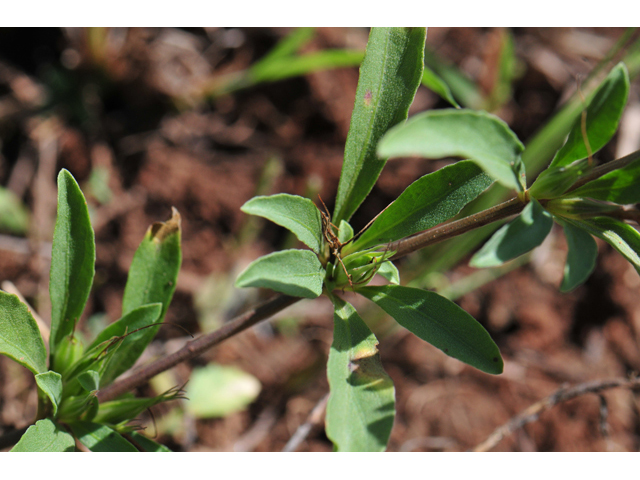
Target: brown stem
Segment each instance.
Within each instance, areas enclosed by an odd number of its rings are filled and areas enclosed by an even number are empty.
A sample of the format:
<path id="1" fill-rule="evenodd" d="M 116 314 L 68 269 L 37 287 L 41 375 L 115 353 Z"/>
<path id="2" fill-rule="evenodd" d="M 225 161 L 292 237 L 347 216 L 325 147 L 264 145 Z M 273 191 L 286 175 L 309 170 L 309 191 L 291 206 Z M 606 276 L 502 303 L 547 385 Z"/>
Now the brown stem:
<path id="1" fill-rule="evenodd" d="M 507 201 L 496 206 L 461 219 L 438 226 L 434 227 L 416 235 L 390 243 L 388 249 L 396 252 L 390 260 L 395 260 L 424 247 L 440 242 L 469 231 L 512 216 L 521 212 L 525 205 L 519 198 L 515 197 Z"/>
<path id="2" fill-rule="evenodd" d="M 129 391 L 143 384 L 156 375 L 171 368 L 181 362 L 195 357 L 228 338 L 250 327 L 302 299 L 285 295 L 279 295 L 224 324 L 217 330 L 187 343 L 184 347 L 170 355 L 161 358 L 138 370 L 130 376 L 114 383 L 96 393 L 100 403 L 112 400 Z"/>
<path id="3" fill-rule="evenodd" d="M 625 156 L 607 163 L 598 166 L 582 177 L 568 189 L 565 194 L 575 190 L 589 182 L 598 178 L 612 171 L 624 168 L 636 160 L 640 159 L 640 149 Z"/>

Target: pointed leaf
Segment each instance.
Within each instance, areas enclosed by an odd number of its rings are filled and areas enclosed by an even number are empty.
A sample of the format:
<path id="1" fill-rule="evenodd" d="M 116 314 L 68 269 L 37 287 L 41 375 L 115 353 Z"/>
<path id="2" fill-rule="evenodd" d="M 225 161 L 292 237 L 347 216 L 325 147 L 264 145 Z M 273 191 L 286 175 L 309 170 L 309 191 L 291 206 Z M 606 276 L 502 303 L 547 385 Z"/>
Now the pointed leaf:
<path id="1" fill-rule="evenodd" d="M 155 336 L 159 327 L 144 328 L 160 322 L 160 317 L 163 307 L 161 303 L 155 303 L 134 309 L 117 321 L 107 327 L 100 333 L 87 350 L 91 349 L 112 338 L 127 335 L 102 374 L 101 382 L 104 387 L 109 384 L 117 377 L 132 367 Z"/>
<path id="2" fill-rule="evenodd" d="M 498 348 L 482 325 L 456 304 L 434 292 L 401 286 L 390 285 L 377 287 L 369 286 L 361 288 L 357 292 L 374 302 L 404 327 L 420 338 L 438 348 L 448 355 L 487 373 L 500 374 L 503 370 L 503 362 Z"/>
<path id="3" fill-rule="evenodd" d="M 629 90 L 629 76 L 625 65 L 621 63 L 613 68 L 594 95 L 586 111 L 586 134 L 592 155 L 598 151 L 609 142 L 617 130 L 622 113 L 626 104 Z M 565 144 L 557 153 L 550 166 L 566 166 L 580 159 L 587 158 L 589 154 L 583 135 L 582 126 L 582 119 L 580 116 L 574 124 Z"/>
<path id="4" fill-rule="evenodd" d="M 134 256 L 129 272 L 123 299 L 123 316 L 141 306 L 158 302 L 164 304 L 158 321 L 162 321 L 175 291 L 177 278 L 181 263 L 181 248 L 180 244 L 181 234 L 181 218 L 175 207 L 172 211 L 172 217 L 166 222 L 157 222 L 150 226 L 145 235 Z"/>
<path id="5" fill-rule="evenodd" d="M 39 389 L 47 396 L 52 406 L 52 415 L 55 417 L 62 399 L 63 388 L 61 375 L 59 373 L 52 371 L 47 372 L 35 375 L 35 379 Z"/>
<path id="6" fill-rule="evenodd" d="M 476 163 L 490 176 L 506 187 L 523 190 L 525 185 L 524 168 L 520 156 L 525 148 L 517 137 L 501 119 L 485 112 L 462 109 L 431 110 L 414 116 L 405 123 L 390 130 L 379 143 L 377 154 L 383 157 L 421 156 L 427 158 L 461 157 L 469 159 Z"/>
<path id="7" fill-rule="evenodd" d="M 57 216 L 53 239 L 49 289 L 52 309 L 50 343 L 50 354 L 53 359 L 57 345 L 63 338 L 73 332 L 76 324 L 82 313 L 91 289 L 95 268 L 95 248 L 94 233 L 91 225 L 86 201 L 76 181 L 68 171 L 63 169 L 58 176 L 58 199 Z"/>
<path id="8" fill-rule="evenodd" d="M 382 264 L 377 272 L 381 276 L 391 283 L 395 285 L 399 285 L 400 281 L 399 272 L 397 268 L 391 261 L 387 261 Z"/>
<path id="9" fill-rule="evenodd" d="M 413 183 L 391 204 L 380 214 L 369 228 L 351 245 L 345 247 L 344 252 L 357 251 L 397 240 L 437 225 L 457 215 L 462 208 L 490 186 L 494 182 L 480 168 L 470 161 L 463 161 L 445 167 L 422 177 Z"/>
<path id="10" fill-rule="evenodd" d="M 479 268 L 493 267 L 501 265 L 505 262 L 524 254 L 541 244 L 549 233 L 553 224 L 552 216 L 543 209 L 535 199 L 531 199 L 530 203 L 526 206 L 518 217 L 498 230 L 472 258 L 469 264 L 474 267 Z"/>
<path id="11" fill-rule="evenodd" d="M 146 452 L 172 452 L 169 448 L 150 439 L 144 435 L 135 431 L 128 434 L 135 443 L 137 448 L 141 451 Z"/>
<path id="12" fill-rule="evenodd" d="M 98 390 L 100 387 L 100 374 L 93 370 L 88 370 L 78 375 L 78 380 L 80 384 L 86 391 L 91 392 Z"/>
<path id="13" fill-rule="evenodd" d="M 405 119 L 422 77 L 424 51 L 426 36 L 426 28 L 373 28 L 370 34 L 364 59 L 362 63 L 350 128 L 345 147 L 345 157 L 339 183 L 333 220 L 335 224 L 350 218 L 371 190 L 384 166 L 386 161 L 376 157 L 376 147 L 379 140 L 390 127 Z"/>
<path id="14" fill-rule="evenodd" d="M 459 104 L 455 100 L 448 85 L 432 70 L 428 67 L 424 65 L 422 80 L 422 84 L 448 102 L 453 106 L 457 108 L 460 108 Z"/>
<path id="15" fill-rule="evenodd" d="M 326 423 L 326 432 L 338 451 L 385 451 L 395 416 L 395 391 L 392 381 L 383 369 L 377 346 L 379 342 L 351 305 L 334 296 L 334 336 L 327 365 L 327 375 L 331 393 L 327 404 Z"/>
<path id="16" fill-rule="evenodd" d="M 640 203 L 640 158 L 621 169 L 614 170 L 578 188 L 570 193 L 571 196 L 584 197 L 612 202 L 623 205 L 627 204 Z"/>
<path id="17" fill-rule="evenodd" d="M 36 374 L 46 372 L 46 354 L 45 345 L 35 320 L 25 304 L 21 302 L 17 296 L 0 291 L 0 354 L 7 355 Z"/>
<path id="18" fill-rule="evenodd" d="M 69 425 L 77 439 L 93 452 L 136 452 L 137 450 L 133 445 L 112 429 L 106 426 L 90 422 L 74 422 Z"/>
<path id="19" fill-rule="evenodd" d="M 253 262 L 237 277 L 236 287 L 248 287 L 269 288 L 278 292 L 293 296 L 308 298 L 316 298 L 321 294 L 324 277 L 324 271 L 317 257 L 313 252 L 306 250 L 286 250 L 277 252 L 259 258 Z"/>
<path id="20" fill-rule="evenodd" d="M 73 437 L 52 420 L 47 418 L 37 421 L 36 424 L 29 427 L 18 443 L 13 448 L 10 452 L 71 452 L 75 451 L 75 441 Z"/>
<path id="21" fill-rule="evenodd" d="M 563 227 L 568 246 L 568 252 L 564 270 L 564 275 L 560 290 L 565 293 L 572 290 L 586 281 L 593 271 L 596 265 L 597 249 L 596 243 L 590 234 L 583 230 L 561 220 L 557 220 Z"/>
<path id="22" fill-rule="evenodd" d="M 131 421 L 143 412 L 151 407 L 160 403 L 185 398 L 181 389 L 177 387 L 174 387 L 161 394 L 154 397 L 147 397 L 137 398 L 132 395 L 124 397 L 111 401 L 100 403 L 98 411 L 94 419 L 94 423 L 111 424 L 115 425 L 124 422 Z"/>
<path id="23" fill-rule="evenodd" d="M 286 194 L 279 194 L 270 196 L 261 196 L 252 198 L 241 207 L 242 211 L 248 214 L 264 217 L 294 233 L 299 240 L 311 248 L 314 252 L 319 253 L 322 245 L 322 223 L 319 210 L 311 200 L 298 196 Z"/>

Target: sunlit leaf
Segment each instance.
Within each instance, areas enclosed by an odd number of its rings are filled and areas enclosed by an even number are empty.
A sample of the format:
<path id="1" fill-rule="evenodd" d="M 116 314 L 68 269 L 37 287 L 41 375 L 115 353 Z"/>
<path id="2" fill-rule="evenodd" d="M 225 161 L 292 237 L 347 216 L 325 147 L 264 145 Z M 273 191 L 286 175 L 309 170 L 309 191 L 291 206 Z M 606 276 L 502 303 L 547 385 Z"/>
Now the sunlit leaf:
<path id="1" fill-rule="evenodd" d="M 132 444 L 125 439 L 118 433 L 109 427 L 90 422 L 74 422 L 69 425 L 73 432 L 80 442 L 93 452 L 136 452 L 137 450 Z"/>
<path id="2" fill-rule="evenodd" d="M 40 391 L 46 395 L 51 403 L 52 407 L 52 415 L 56 416 L 59 405 L 62 399 L 63 388 L 61 375 L 59 373 L 52 371 L 47 372 L 35 375 L 36 382 Z"/>
<path id="3" fill-rule="evenodd" d="M 11 452 L 71 452 L 75 451 L 75 441 L 73 437 L 51 419 L 43 419 L 36 422 L 36 424 L 29 427 L 18 443 L 12 448 Z"/>

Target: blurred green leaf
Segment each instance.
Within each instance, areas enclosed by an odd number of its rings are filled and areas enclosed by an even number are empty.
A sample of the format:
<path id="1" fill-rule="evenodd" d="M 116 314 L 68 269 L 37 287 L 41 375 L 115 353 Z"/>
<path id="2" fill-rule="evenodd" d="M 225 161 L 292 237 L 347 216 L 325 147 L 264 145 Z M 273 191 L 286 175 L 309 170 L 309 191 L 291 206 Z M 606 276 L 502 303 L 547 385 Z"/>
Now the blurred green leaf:
<path id="1" fill-rule="evenodd" d="M 144 435 L 135 431 L 128 434 L 141 450 L 139 451 L 152 452 L 172 452 L 169 448 L 150 439 Z"/>
<path id="2" fill-rule="evenodd" d="M 568 246 L 568 252 L 564 270 L 564 275 L 560 290 L 564 293 L 572 290 L 586 281 L 595 268 L 597 255 L 597 245 L 591 235 L 585 231 L 561 220 L 556 219 L 563 227 Z"/>
<path id="3" fill-rule="evenodd" d="M 43 419 L 36 422 L 36 424 L 29 427 L 18 443 L 11 449 L 11 452 L 71 452 L 75 451 L 75 442 L 74 438 L 51 419 Z"/>
<path id="4" fill-rule="evenodd" d="M 80 442 L 93 452 L 136 452 L 137 450 L 131 443 L 126 440 L 118 433 L 109 427 L 90 422 L 74 422 L 69 425 L 73 432 Z"/>
<path id="5" fill-rule="evenodd" d="M 620 63 L 612 70 L 595 93 L 586 110 L 586 134 L 592 155 L 594 154 L 607 144 L 617 130 L 622 113 L 626 104 L 629 90 L 629 76 L 625 65 Z M 569 165 L 575 161 L 588 157 L 589 153 L 583 136 L 582 125 L 582 119 L 580 116 L 574 124 L 564 145 L 557 153 L 551 163 L 552 167 Z"/>
<path id="6" fill-rule="evenodd" d="M 52 371 L 47 372 L 35 375 L 35 379 L 39 390 L 47 396 L 52 406 L 52 415 L 55 417 L 57 413 L 59 405 L 62 399 L 63 388 L 61 375 L 59 373 Z"/>
<path id="7" fill-rule="evenodd" d="M 414 116 L 405 123 L 392 128 L 382 139 L 378 146 L 378 156 L 385 157 L 420 156 L 427 158 L 461 157 L 468 158 L 476 163 L 493 178 L 506 187 L 523 190 L 525 184 L 524 169 L 520 156 L 525 148 L 517 137 L 501 119 L 485 112 L 461 109 L 430 110 Z"/>
<path id="8" fill-rule="evenodd" d="M 276 194 L 278 195 L 253 197 L 240 208 L 245 213 L 266 218 L 294 233 L 299 240 L 311 248 L 314 252 L 319 253 L 322 245 L 322 223 L 319 210 L 311 200 L 298 196 L 286 194 Z"/>
<path id="9" fill-rule="evenodd" d="M 351 305 L 337 297 L 333 297 L 334 309 L 334 336 L 327 365 L 327 375 L 331 393 L 327 404 L 326 421 L 326 432 L 338 451 L 385 451 L 394 420 L 395 412 L 395 392 L 393 383 L 383 368 L 377 347 L 378 341 Z"/>
<path id="10" fill-rule="evenodd" d="M 26 233 L 29 227 L 30 217 L 30 212 L 18 197 L 12 192 L 3 187 L 0 187 L 0 229 L 16 235 L 22 235 Z"/>
<path id="11" fill-rule="evenodd" d="M 468 203 L 489 187 L 494 181 L 471 161 L 462 161 L 442 168 L 415 181 L 392 203 L 382 211 L 369 228 L 352 244 L 344 248 L 345 253 L 362 250 L 406 237 L 439 224 L 455 216 Z"/>
<path id="12" fill-rule="evenodd" d="M 209 365 L 205 367 L 194 369 L 186 389 L 186 397 L 190 400 L 185 405 L 186 410 L 198 418 L 205 418 L 224 417 L 232 413 L 243 410 L 257 398 L 261 389 L 261 384 L 255 377 L 235 367 L 216 365 Z"/>
<path id="13" fill-rule="evenodd" d="M 244 288 L 248 287 L 269 288 L 275 291 L 288 295 L 307 298 L 317 298 L 322 292 L 322 286 L 324 278 L 324 271 L 317 257 L 313 252 L 306 250 L 284 250 L 261 257 L 250 264 L 238 277 L 235 286 Z"/>
<path id="14" fill-rule="evenodd" d="M 95 266 L 95 248 L 94 233 L 91 225 L 86 201 L 76 181 L 67 170 L 63 169 L 58 176 L 58 199 L 57 216 L 53 239 L 49 289 L 52 309 L 50 343 L 50 356 L 54 358 L 56 348 L 63 338 L 71 334 L 75 329 L 76 324 L 81 315 L 89 295 L 93 281 Z"/>
<path id="15" fill-rule="evenodd" d="M 455 100 L 448 85 L 432 70 L 428 67 L 424 65 L 422 80 L 422 84 L 448 102 L 453 106 L 457 108 L 460 108 L 459 104 Z"/>
<path id="16" fill-rule="evenodd" d="M 549 233 L 553 224 L 552 216 L 543 209 L 535 199 L 531 199 L 520 215 L 509 223 L 499 229 L 472 258 L 469 264 L 476 268 L 482 268 L 498 266 L 527 252 L 540 245 Z"/>
<path id="17" fill-rule="evenodd" d="M 35 374 L 47 372 L 46 363 L 46 354 L 45 345 L 36 322 L 26 305 L 21 302 L 17 296 L 0 291 L 0 354 L 8 356 L 28 369 Z"/>
<path id="18" fill-rule="evenodd" d="M 360 74 L 350 128 L 345 147 L 345 155 L 337 193 L 333 221 L 336 225 L 342 220 L 349 220 L 373 187 L 386 162 L 376 157 L 376 147 L 379 140 L 390 127 L 405 119 L 422 77 L 424 48 L 426 37 L 426 28 L 373 28 L 370 33 L 366 54 L 360 69 Z"/>

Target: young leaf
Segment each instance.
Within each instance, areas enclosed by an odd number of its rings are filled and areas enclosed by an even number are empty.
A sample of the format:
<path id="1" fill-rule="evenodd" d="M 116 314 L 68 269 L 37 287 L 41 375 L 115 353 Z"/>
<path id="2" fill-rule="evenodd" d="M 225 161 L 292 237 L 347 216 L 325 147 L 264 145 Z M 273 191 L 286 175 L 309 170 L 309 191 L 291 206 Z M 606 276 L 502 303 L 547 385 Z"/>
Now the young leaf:
<path id="1" fill-rule="evenodd" d="M 62 399 L 63 386 L 60 373 L 52 371 L 47 372 L 35 375 L 35 379 L 39 389 L 42 392 L 47 396 L 51 403 L 52 407 L 52 415 L 55 417 Z"/>
<path id="2" fill-rule="evenodd" d="M 75 451 L 75 441 L 73 437 L 49 418 L 37 421 L 36 424 L 29 427 L 18 443 L 11 449 L 11 452 L 71 452 Z"/>
<path id="3" fill-rule="evenodd" d="M 94 233 L 91 225 L 86 201 L 76 181 L 68 171 L 63 169 L 58 176 L 58 199 L 57 216 L 53 239 L 49 289 L 52 309 L 50 343 L 50 356 L 54 359 L 55 351 L 62 338 L 72 333 L 87 301 L 93 281 L 95 266 L 95 248 Z"/>
<path id="4" fill-rule="evenodd" d="M 586 134 L 592 155 L 598 151 L 609 142 L 617 130 L 622 113 L 626 104 L 629 90 L 629 76 L 625 65 L 621 63 L 613 68 L 594 95 L 586 111 Z M 587 158 L 589 154 L 583 135 L 582 118 L 578 117 L 564 145 L 557 153 L 550 165 L 552 167 L 568 165 L 579 159 Z"/>
<path id="5" fill-rule="evenodd" d="M 338 451 L 381 451 L 385 450 L 393 424 L 395 413 L 395 391 L 392 381 L 383 369 L 377 347 L 378 341 L 351 305 L 334 296 L 334 336 L 327 365 L 327 375 L 331 393 L 327 404 L 326 421 L 326 432 Z"/>
<path id="6" fill-rule="evenodd" d="M 343 244 L 349 241 L 354 235 L 353 229 L 349 223 L 341 219 L 338 231 L 338 240 Z"/>
<path id="7" fill-rule="evenodd" d="M 585 231 L 559 219 L 556 219 L 563 227 L 568 246 L 568 252 L 564 270 L 564 275 L 560 290 L 565 293 L 572 290 L 586 281 L 593 271 L 596 265 L 597 249 L 596 243 L 590 234 Z"/>
<path id="8" fill-rule="evenodd" d="M 336 225 L 342 220 L 349 220 L 374 185 L 386 162 L 376 157 L 376 145 L 384 133 L 392 126 L 405 119 L 422 77 L 424 51 L 426 36 L 426 28 L 373 28 L 370 34 L 364 59 L 362 63 L 350 128 L 345 147 L 345 156 L 337 194 L 333 221 Z"/>
<path id="9" fill-rule="evenodd" d="M 598 237 L 604 240 L 617 250 L 635 267 L 636 271 L 640 274 L 640 233 L 630 225 L 615 219 L 607 217 L 595 217 L 581 220 L 563 218 L 563 220 L 585 230 L 593 235 Z"/>
<path id="10" fill-rule="evenodd" d="M 589 169 L 589 164 L 588 159 L 583 159 L 566 166 L 558 167 L 550 167 L 541 172 L 529 189 L 530 196 L 539 199 L 548 199 L 557 197 L 565 193 L 567 189 L 577 181 L 579 177 Z"/>
<path id="11" fill-rule="evenodd" d="M 400 281 L 399 272 L 396 266 L 392 262 L 388 261 L 382 264 L 377 272 L 381 276 L 391 283 L 395 285 L 399 285 Z"/>
<path id="12" fill-rule="evenodd" d="M 185 398 L 181 389 L 177 388 L 172 388 L 161 394 L 150 398 L 147 397 L 139 398 L 128 396 L 111 401 L 100 403 L 98 411 L 94 418 L 94 423 L 110 424 L 114 425 L 129 421 L 135 418 L 144 411 L 157 404 L 177 399 L 181 399 Z"/>
<path id="13" fill-rule="evenodd" d="M 88 370 L 78 375 L 78 381 L 84 390 L 91 392 L 98 390 L 100 387 L 100 374 L 93 370 Z"/>
<path id="14" fill-rule="evenodd" d="M 286 194 L 279 194 L 270 196 L 261 196 L 252 198 L 241 207 L 242 211 L 248 214 L 264 217 L 294 233 L 298 239 L 312 249 L 315 253 L 319 253 L 322 245 L 322 223 L 319 210 L 311 200 L 298 196 Z"/>
<path id="15" fill-rule="evenodd" d="M 448 85 L 432 70 L 428 67 L 424 65 L 422 80 L 422 84 L 448 102 L 453 106 L 457 108 L 460 108 L 459 104 L 455 100 Z"/>
<path id="16" fill-rule="evenodd" d="M 143 452 L 172 452 L 169 448 L 150 439 L 142 434 L 134 431 L 129 433 L 128 435 L 135 444 L 138 449 Z"/>
<path id="17" fill-rule="evenodd" d="M 477 268 L 482 268 L 498 266 L 531 250 L 541 244 L 549 233 L 553 224 L 552 218 L 534 198 L 529 203 L 518 217 L 498 230 L 472 258 L 469 264 Z"/>
<path id="18" fill-rule="evenodd" d="M 171 300 L 176 287 L 177 278 L 181 263 L 181 249 L 180 245 L 181 233 L 181 217 L 175 207 L 172 211 L 172 217 L 166 222 L 157 222 L 150 226 L 136 252 L 131 265 L 124 293 L 122 310 L 124 315 L 141 306 L 157 302 L 162 303 L 163 307 L 158 322 L 162 321 Z"/>
<path id="19" fill-rule="evenodd" d="M 386 286 L 369 286 L 360 288 L 358 292 L 375 303 L 405 328 L 450 356 L 489 374 L 500 374 L 503 370 L 503 362 L 498 348 L 482 325 L 456 304 L 434 292 L 402 286 L 390 285 Z"/>
<path id="20" fill-rule="evenodd" d="M 622 169 L 614 170 L 570 192 L 570 196 L 581 197 L 585 197 L 612 202 L 623 205 L 627 204 L 640 203 L 640 159 L 631 163 Z"/>
<path id="21" fill-rule="evenodd" d="M 46 363 L 46 352 L 43 340 L 35 320 L 25 304 L 20 301 L 17 296 L 0 291 L 0 354 L 7 355 L 36 374 L 47 372 Z"/>
<path id="22" fill-rule="evenodd" d="M 324 271 L 317 257 L 313 252 L 306 250 L 284 250 L 261 257 L 250 264 L 238 277 L 236 281 L 236 286 L 241 288 L 248 287 L 269 288 L 275 291 L 289 295 L 306 298 L 317 298 L 322 292 L 322 286 L 324 278 Z"/>
<path id="23" fill-rule="evenodd" d="M 134 452 L 138 450 L 119 434 L 107 426 L 85 421 L 70 423 L 69 425 L 75 435 L 80 441 L 83 444 L 93 452 Z"/>
<path id="24" fill-rule="evenodd" d="M 468 158 L 476 163 L 493 178 L 506 187 L 521 190 L 525 189 L 524 167 L 520 156 L 525 148 L 517 137 L 501 119 L 485 112 L 462 109 L 430 110 L 414 116 L 405 123 L 392 128 L 382 139 L 378 146 L 378 156 L 385 157 L 418 156 L 427 158 L 460 157 Z"/>
<path id="25" fill-rule="evenodd" d="M 160 317 L 163 307 L 161 303 L 154 303 L 137 308 L 125 315 L 119 320 L 110 325 L 101 332 L 92 343 L 87 351 L 112 338 L 127 335 L 102 374 L 101 381 L 103 386 L 110 384 L 113 380 L 133 366 L 143 352 L 155 336 L 159 327 L 144 328 L 160 322 Z"/>
<path id="26" fill-rule="evenodd" d="M 186 396 L 189 400 L 185 405 L 186 410 L 198 418 L 209 418 L 224 417 L 234 412 L 243 410 L 256 399 L 260 392 L 262 387 L 259 381 L 253 376 L 235 367 L 218 365 L 207 365 L 209 366 L 194 369 L 187 387 Z"/>
<path id="27" fill-rule="evenodd" d="M 459 213 L 462 208 L 490 186 L 493 182 L 480 168 L 470 161 L 463 161 L 445 167 L 422 177 L 413 183 L 391 204 L 380 214 L 369 228 L 351 245 L 344 248 L 345 253 L 363 250 L 370 247 L 394 241 L 432 227 L 445 221 Z"/>

